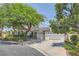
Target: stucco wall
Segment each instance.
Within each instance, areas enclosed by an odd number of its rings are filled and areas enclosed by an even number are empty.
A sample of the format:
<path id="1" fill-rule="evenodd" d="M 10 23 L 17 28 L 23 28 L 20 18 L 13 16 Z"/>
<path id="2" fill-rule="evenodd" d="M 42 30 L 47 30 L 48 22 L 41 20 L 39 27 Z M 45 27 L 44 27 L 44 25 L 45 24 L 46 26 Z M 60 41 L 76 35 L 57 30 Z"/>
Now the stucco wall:
<path id="1" fill-rule="evenodd" d="M 43 32 L 37 32 L 37 39 L 41 40 L 45 39 L 44 38 Z"/>
<path id="2" fill-rule="evenodd" d="M 45 34 L 45 38 L 46 40 L 55 39 L 63 39 L 64 41 L 64 34 Z"/>

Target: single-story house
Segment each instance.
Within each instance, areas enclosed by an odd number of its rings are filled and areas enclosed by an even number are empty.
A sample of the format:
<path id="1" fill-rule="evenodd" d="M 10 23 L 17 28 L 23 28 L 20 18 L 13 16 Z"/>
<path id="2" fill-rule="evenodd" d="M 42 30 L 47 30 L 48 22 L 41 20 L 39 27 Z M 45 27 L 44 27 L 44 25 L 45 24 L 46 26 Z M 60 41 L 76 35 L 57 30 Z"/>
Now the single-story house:
<path id="1" fill-rule="evenodd" d="M 47 35 L 50 31 L 50 28 L 48 27 L 45 27 L 41 28 L 32 28 L 31 32 L 28 32 L 32 34 L 30 34 L 31 36 L 30 35 L 31 39 L 41 40 L 45 40 L 46 38 L 46 33 Z"/>

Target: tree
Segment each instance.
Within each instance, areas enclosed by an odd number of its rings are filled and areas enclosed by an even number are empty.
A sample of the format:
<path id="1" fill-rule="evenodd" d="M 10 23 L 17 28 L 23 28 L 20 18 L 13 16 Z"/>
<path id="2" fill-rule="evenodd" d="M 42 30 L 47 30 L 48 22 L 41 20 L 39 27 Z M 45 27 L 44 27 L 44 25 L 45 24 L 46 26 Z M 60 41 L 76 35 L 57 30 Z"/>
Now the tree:
<path id="1" fill-rule="evenodd" d="M 22 4 L 22 3 L 2 4 L 2 7 L 0 7 L 0 10 L 2 9 L 2 11 L 0 11 L 3 15 L 0 16 L 2 21 L 3 20 L 3 22 L 5 22 L 6 25 L 4 25 L 10 28 L 12 27 L 15 32 L 16 30 L 26 30 L 27 33 L 31 30 L 31 28 L 39 24 L 40 22 L 44 21 L 44 19 L 45 17 L 41 14 L 36 11 L 37 10 L 26 4 Z M 6 19 L 6 21 L 4 19 Z M 2 22 L 1 22 L 2 23 Z M 4 24 L 4 23 L 3 24 Z"/>
<path id="2" fill-rule="evenodd" d="M 1 5 L 3 4 L 0 4 L 0 37 L 2 34 L 3 30 L 7 23 L 7 18 L 5 16 L 5 10 L 2 8 L 5 8 Z"/>
<path id="3" fill-rule="evenodd" d="M 72 3 L 74 4 L 70 3 L 66 3 L 64 4 L 56 4 L 55 8 L 56 10 L 56 20 L 50 21 L 50 26 L 53 32 L 58 33 L 70 33 L 72 31 L 74 32 L 78 32 L 79 30 L 79 26 L 78 28 L 79 22 L 79 10 L 78 12 L 79 8 L 79 4 Z"/>
<path id="4" fill-rule="evenodd" d="M 37 25 L 44 20 L 44 16 L 38 13 L 35 9 L 30 6 L 29 6 L 26 4 L 5 4 L 3 5 L 5 10 L 6 10 L 6 14 L 5 18 L 6 16 L 9 20 L 8 19 L 9 25 L 10 25 L 16 28 L 21 27 L 25 29 L 27 30 L 25 31 L 30 31 L 31 27 Z"/>

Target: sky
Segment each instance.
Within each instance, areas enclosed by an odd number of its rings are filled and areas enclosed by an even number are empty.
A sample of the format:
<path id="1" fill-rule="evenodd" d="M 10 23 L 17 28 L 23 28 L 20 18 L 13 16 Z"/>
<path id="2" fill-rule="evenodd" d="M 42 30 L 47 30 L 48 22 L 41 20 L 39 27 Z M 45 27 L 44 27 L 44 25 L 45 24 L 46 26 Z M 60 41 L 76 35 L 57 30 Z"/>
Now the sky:
<path id="1" fill-rule="evenodd" d="M 43 21 L 40 25 L 40 27 L 49 27 L 49 20 L 53 19 L 56 13 L 55 12 L 55 6 L 54 8 L 55 4 L 51 3 L 30 3 L 27 5 L 29 5 L 36 9 L 38 12 L 47 17 L 47 20 L 46 18 L 44 23 Z"/>

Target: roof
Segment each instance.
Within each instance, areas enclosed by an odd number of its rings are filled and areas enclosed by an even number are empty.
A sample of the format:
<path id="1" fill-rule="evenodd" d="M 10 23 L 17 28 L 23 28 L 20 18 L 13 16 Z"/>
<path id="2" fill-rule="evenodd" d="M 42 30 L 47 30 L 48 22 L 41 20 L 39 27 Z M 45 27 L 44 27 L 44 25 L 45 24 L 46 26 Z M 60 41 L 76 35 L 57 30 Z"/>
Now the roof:
<path id="1" fill-rule="evenodd" d="M 50 31 L 50 28 L 48 27 L 45 27 L 41 28 L 33 28 L 32 31 Z"/>

